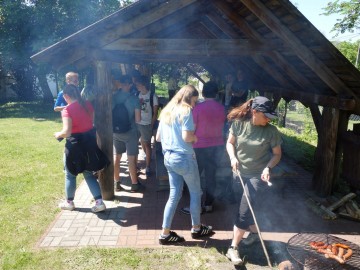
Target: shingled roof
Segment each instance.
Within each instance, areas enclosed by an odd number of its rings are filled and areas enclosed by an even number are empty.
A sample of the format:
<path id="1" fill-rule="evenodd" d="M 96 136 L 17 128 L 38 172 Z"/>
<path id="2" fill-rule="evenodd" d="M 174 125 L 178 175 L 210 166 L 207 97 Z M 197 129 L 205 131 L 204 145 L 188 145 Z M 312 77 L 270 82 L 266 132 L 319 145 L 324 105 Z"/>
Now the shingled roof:
<path id="1" fill-rule="evenodd" d="M 141 0 L 85 28 L 32 56 L 33 61 L 39 63 L 44 62 L 52 64 L 55 69 L 71 64 L 82 67 L 95 60 L 125 63 L 167 62 L 199 63 L 211 72 L 219 75 L 240 66 L 247 70 L 252 88 L 275 93 L 288 100 L 295 99 L 303 102 L 338 108 L 360 114 L 360 73 L 298 10 L 292 3 L 285 0 Z"/>

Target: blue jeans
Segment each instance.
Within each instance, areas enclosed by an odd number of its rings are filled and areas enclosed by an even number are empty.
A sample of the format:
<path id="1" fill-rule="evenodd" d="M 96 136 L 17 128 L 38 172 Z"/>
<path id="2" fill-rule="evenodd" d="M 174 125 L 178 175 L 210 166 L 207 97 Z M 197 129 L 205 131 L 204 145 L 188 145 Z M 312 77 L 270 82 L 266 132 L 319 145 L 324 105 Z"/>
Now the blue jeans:
<path id="1" fill-rule="evenodd" d="M 167 169 L 169 177 L 170 191 L 169 198 L 166 204 L 164 211 L 163 223 L 162 227 L 165 229 L 170 229 L 175 212 L 182 195 L 184 180 L 188 187 L 190 195 L 190 210 L 192 225 L 200 225 L 201 201 L 201 196 L 202 194 L 197 162 L 195 156 L 196 155 L 183 154 L 170 151 L 166 151 L 164 155 L 164 164 Z"/>
<path id="2" fill-rule="evenodd" d="M 76 188 L 76 176 L 70 173 L 66 166 L 65 158 L 65 154 L 64 156 L 65 180 L 65 191 L 66 199 L 69 200 L 74 200 Z M 85 171 L 84 170 L 83 175 L 92 195 L 93 195 L 94 199 L 97 200 L 102 198 L 101 191 L 99 184 L 96 178 L 91 171 Z"/>

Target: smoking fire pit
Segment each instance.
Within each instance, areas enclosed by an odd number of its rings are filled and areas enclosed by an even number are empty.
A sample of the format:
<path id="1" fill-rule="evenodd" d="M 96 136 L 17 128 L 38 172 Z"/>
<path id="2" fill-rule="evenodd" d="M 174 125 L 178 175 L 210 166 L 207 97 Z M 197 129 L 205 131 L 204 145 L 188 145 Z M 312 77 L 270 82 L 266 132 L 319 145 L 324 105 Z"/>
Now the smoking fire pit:
<path id="1" fill-rule="evenodd" d="M 287 244 L 287 250 L 294 260 L 303 265 L 305 269 L 318 270 L 356 270 L 360 269 L 360 251 L 359 246 L 353 243 L 343 239 L 330 235 L 326 234 L 312 233 L 300 233 L 290 238 Z M 317 250 L 313 249 L 310 245 L 311 242 L 322 242 L 328 245 L 339 243 L 349 246 L 353 252 L 352 256 L 342 264 L 335 260 L 334 259 L 326 258 L 324 254 L 318 253 Z"/>

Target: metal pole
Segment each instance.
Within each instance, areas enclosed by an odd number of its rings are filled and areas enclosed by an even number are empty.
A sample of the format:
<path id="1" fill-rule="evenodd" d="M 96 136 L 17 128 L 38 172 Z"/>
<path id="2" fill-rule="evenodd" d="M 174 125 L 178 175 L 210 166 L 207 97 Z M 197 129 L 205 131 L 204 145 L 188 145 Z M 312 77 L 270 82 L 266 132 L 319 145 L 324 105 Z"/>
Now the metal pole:
<path id="1" fill-rule="evenodd" d="M 273 269 L 272 268 L 272 265 L 266 248 L 263 240 L 261 234 L 253 209 L 250 203 L 250 201 L 247 193 L 245 187 L 243 180 L 241 177 L 239 170 L 236 170 L 237 175 L 239 178 L 243 188 L 245 197 L 247 202 L 249 206 L 250 211 L 254 219 L 254 222 L 258 232 L 259 237 L 264 253 L 266 257 L 269 268 Z"/>

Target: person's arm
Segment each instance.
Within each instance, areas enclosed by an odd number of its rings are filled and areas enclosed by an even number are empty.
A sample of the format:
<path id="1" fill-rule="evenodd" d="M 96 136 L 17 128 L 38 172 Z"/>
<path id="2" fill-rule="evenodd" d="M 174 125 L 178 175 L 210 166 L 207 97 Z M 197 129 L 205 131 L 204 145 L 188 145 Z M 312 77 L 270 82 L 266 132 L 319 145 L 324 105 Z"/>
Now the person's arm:
<path id="1" fill-rule="evenodd" d="M 229 134 L 226 145 L 226 149 L 228 153 L 231 163 L 232 170 L 235 171 L 238 169 L 239 163 L 239 162 L 236 156 L 235 149 L 236 138 L 235 137 L 232 133 L 229 133 Z"/>
<path id="2" fill-rule="evenodd" d="M 61 131 L 53 133 L 56 139 L 62 138 L 66 138 L 70 136 L 72 131 L 72 119 L 68 117 L 63 117 L 62 119 L 63 123 L 63 127 Z"/>
<path id="3" fill-rule="evenodd" d="M 185 142 L 191 143 L 195 143 L 197 142 L 197 138 L 195 134 L 194 135 L 194 131 L 183 130 L 182 133 L 182 137 Z"/>
<path id="4" fill-rule="evenodd" d="M 138 123 L 141 121 L 141 110 L 139 109 L 135 109 L 135 122 Z"/>
<path id="5" fill-rule="evenodd" d="M 154 105 L 153 108 L 153 114 L 151 124 L 152 128 L 153 127 L 155 122 L 156 122 L 158 114 L 158 105 Z"/>
<path id="6" fill-rule="evenodd" d="M 157 132 L 155 138 L 157 142 L 161 142 L 160 129 L 160 124 L 157 130 Z"/>
<path id="7" fill-rule="evenodd" d="M 281 158 L 282 154 L 281 146 L 279 145 L 272 148 L 272 156 L 270 160 L 267 164 L 262 173 L 261 178 L 261 179 L 265 181 L 269 181 L 270 179 L 271 173 L 271 169 L 275 167 L 279 162 Z"/>

